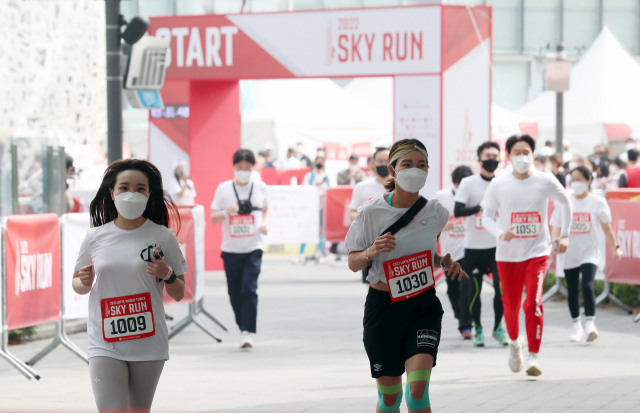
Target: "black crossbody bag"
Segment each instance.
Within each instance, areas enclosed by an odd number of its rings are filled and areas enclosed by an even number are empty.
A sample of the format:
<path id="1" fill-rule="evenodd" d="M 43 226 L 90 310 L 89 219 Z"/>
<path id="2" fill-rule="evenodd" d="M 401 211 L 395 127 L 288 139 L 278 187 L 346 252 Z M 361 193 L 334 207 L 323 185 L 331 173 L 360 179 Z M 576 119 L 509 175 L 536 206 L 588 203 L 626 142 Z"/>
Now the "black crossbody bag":
<path id="1" fill-rule="evenodd" d="M 418 200 L 414 203 L 410 209 L 406 212 L 395 222 L 380 234 L 379 237 L 387 233 L 394 235 L 403 228 L 409 224 L 426 204 L 427 200 L 421 195 Z M 363 270 L 364 277 L 366 278 L 372 266 L 373 258 Z"/>

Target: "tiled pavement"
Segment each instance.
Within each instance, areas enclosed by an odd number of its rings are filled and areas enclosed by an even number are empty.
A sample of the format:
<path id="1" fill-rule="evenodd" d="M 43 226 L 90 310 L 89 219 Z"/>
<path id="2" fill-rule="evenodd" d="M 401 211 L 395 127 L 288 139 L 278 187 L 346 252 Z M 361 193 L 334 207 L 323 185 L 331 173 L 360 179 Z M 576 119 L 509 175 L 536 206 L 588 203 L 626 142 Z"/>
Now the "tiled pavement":
<path id="1" fill-rule="evenodd" d="M 204 323 L 225 340 L 219 345 L 193 325 L 171 340 L 171 359 L 166 365 L 154 400 L 154 411 L 277 412 L 346 412 L 374 412 L 376 397 L 374 382 L 369 376 L 367 361 L 361 342 L 362 314 L 366 289 L 358 280 L 360 275 L 351 273 L 344 262 L 329 266 L 294 266 L 284 257 L 266 257 L 260 282 L 259 332 L 254 350 L 247 352 L 237 349 L 239 337 L 227 299 L 223 273 L 208 273 L 205 306 L 233 330 L 225 334 L 200 315 Z M 474 348 L 459 338 L 446 293 L 446 285 L 440 285 L 437 292 L 446 310 L 438 366 L 433 371 L 430 393 L 434 412 L 640 412 L 640 324 L 634 324 L 630 316 L 614 310 L 599 310 L 596 321 L 602 336 L 592 344 L 567 342 L 571 321 L 565 303 L 549 301 L 545 307 L 545 328 L 540 359 L 543 375 L 535 379 L 510 372 L 507 365 L 507 350 L 488 337 L 486 348 Z M 35 366 L 43 379 L 27 381 L 0 359 L 0 411 L 96 411 L 86 366 L 65 349 L 58 349 Z M 491 288 L 487 285 L 482 294 L 485 324 L 489 326 L 493 317 Z M 46 344 L 40 341 L 11 348 L 14 353 L 26 359 Z M 185 305 L 179 305 L 167 311 L 178 319 L 185 311 Z M 72 335 L 73 341 L 86 349 L 86 334 Z"/>

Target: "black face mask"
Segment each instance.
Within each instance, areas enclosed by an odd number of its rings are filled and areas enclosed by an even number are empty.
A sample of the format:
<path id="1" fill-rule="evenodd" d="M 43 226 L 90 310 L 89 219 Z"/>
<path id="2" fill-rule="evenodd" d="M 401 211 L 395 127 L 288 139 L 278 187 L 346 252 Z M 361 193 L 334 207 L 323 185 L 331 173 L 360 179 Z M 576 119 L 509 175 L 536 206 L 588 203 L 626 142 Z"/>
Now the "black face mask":
<path id="1" fill-rule="evenodd" d="M 324 166 L 325 165 L 321 163 L 318 163 L 316 164 L 315 165 L 317 169 L 322 169 Z"/>
<path id="2" fill-rule="evenodd" d="M 492 173 L 496 170 L 499 164 L 499 161 L 495 159 L 490 159 L 482 161 L 482 168 L 486 170 L 487 172 Z"/>
<path id="3" fill-rule="evenodd" d="M 382 178 L 386 178 L 389 174 L 389 173 L 388 169 L 386 165 L 381 165 L 383 166 L 376 166 L 376 171 L 378 175 Z"/>

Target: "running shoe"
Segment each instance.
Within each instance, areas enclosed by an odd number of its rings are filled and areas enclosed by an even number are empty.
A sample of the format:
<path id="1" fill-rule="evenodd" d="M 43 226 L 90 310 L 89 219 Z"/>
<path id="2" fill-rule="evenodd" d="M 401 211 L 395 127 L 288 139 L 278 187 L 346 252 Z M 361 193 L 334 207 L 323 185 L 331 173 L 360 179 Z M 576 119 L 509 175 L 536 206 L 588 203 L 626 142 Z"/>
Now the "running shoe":
<path id="1" fill-rule="evenodd" d="M 519 336 L 517 340 L 509 342 L 510 347 L 509 366 L 511 370 L 515 373 L 520 372 L 522 369 L 524 364 L 523 347 L 523 337 Z"/>
<path id="2" fill-rule="evenodd" d="M 471 329 L 466 329 L 461 331 L 462 338 L 465 340 L 469 340 L 473 338 L 474 337 L 471 331 Z"/>
<path id="3" fill-rule="evenodd" d="M 246 349 L 251 348 L 252 348 L 253 341 L 250 333 L 246 331 L 241 332 L 240 348 Z"/>
<path id="4" fill-rule="evenodd" d="M 579 320 L 573 322 L 573 327 L 572 332 L 570 336 L 570 342 L 577 342 L 581 341 L 584 335 L 584 332 L 583 327 L 580 321 Z"/>
<path id="5" fill-rule="evenodd" d="M 483 330 L 481 329 L 476 329 L 476 332 L 474 340 L 474 346 L 479 347 L 484 347 L 485 344 L 484 339 Z"/>
<path id="6" fill-rule="evenodd" d="M 306 259 L 304 255 L 299 255 L 297 256 L 290 261 L 294 264 L 304 264 L 306 263 Z"/>
<path id="7" fill-rule="evenodd" d="M 508 335 L 507 335 L 505 330 L 503 329 L 501 325 L 494 329 L 492 336 L 498 341 L 498 342 L 504 346 L 507 346 L 509 343 Z"/>
<path id="8" fill-rule="evenodd" d="M 587 336 L 587 342 L 591 342 L 595 340 L 598 336 L 598 330 L 595 325 L 595 320 L 593 319 L 587 319 L 585 323 L 585 333 Z"/>
<path id="9" fill-rule="evenodd" d="M 538 353 L 529 353 L 529 356 L 527 357 L 526 364 L 526 374 L 530 376 L 537 376 L 541 375 L 541 371 L 539 367 L 538 357 Z"/>

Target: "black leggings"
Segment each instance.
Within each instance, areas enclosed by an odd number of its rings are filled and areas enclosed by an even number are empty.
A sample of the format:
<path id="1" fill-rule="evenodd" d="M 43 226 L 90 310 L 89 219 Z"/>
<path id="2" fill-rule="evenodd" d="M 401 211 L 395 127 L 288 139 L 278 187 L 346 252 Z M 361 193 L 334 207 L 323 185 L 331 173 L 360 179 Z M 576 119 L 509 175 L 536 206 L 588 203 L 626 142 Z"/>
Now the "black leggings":
<path id="1" fill-rule="evenodd" d="M 453 280 L 445 274 L 445 277 L 447 285 L 447 294 L 449 299 L 456 319 L 460 319 L 460 280 Z M 457 261 L 459 262 L 464 269 L 464 258 Z"/>
<path id="2" fill-rule="evenodd" d="M 482 329 L 481 318 L 481 294 L 483 283 L 483 276 L 491 271 L 493 278 L 493 283 L 495 292 L 493 301 L 494 315 L 494 329 L 500 326 L 503 315 L 503 305 L 501 297 L 501 287 L 495 257 L 496 247 L 488 249 L 465 249 L 465 258 L 461 268 L 469 275 L 469 279 L 464 278 L 460 280 L 460 307 L 459 330 L 471 329 L 475 323 L 476 329 Z M 476 268 L 478 272 L 472 273 Z"/>
<path id="3" fill-rule="evenodd" d="M 596 309 L 594 284 L 597 267 L 594 263 L 583 264 L 579 267 L 571 269 L 565 269 L 564 271 L 568 289 L 568 303 L 571 315 L 574 319 L 580 317 L 580 290 L 582 291 L 585 310 L 585 316 L 595 316 L 595 307 Z M 582 282 L 579 286 L 580 277 L 582 273 Z"/>

